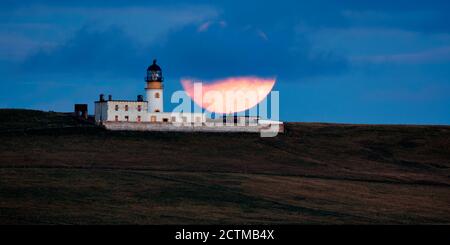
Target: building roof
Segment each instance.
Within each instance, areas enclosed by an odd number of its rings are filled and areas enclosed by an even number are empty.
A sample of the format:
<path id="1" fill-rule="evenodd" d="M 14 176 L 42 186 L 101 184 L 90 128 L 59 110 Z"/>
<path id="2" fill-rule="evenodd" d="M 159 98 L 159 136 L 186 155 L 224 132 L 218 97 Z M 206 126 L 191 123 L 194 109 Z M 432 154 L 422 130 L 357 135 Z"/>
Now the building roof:
<path id="1" fill-rule="evenodd" d="M 161 71 L 161 68 L 156 64 L 157 60 L 155 58 L 153 61 L 153 64 L 148 67 L 147 71 Z"/>
<path id="2" fill-rule="evenodd" d="M 131 102 L 129 103 L 133 102 L 137 102 L 148 103 L 148 101 L 143 100 L 145 101 L 131 100 L 106 100 L 102 101 L 95 101 L 95 103 L 108 102 Z"/>

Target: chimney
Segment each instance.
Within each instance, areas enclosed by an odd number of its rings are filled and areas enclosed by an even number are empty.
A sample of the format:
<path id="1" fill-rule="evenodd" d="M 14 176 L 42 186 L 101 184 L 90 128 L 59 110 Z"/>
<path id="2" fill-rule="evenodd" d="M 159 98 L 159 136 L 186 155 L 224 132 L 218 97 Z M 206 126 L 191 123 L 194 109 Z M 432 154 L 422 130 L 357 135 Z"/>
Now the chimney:
<path id="1" fill-rule="evenodd" d="M 111 101 L 112 101 L 112 95 L 108 95 L 108 100 Z"/>
<path id="2" fill-rule="evenodd" d="M 100 103 L 101 102 L 105 101 L 104 96 L 104 94 L 100 94 L 99 99 Z"/>
<path id="3" fill-rule="evenodd" d="M 137 97 L 137 101 L 142 102 L 143 100 L 143 95 L 138 95 Z"/>

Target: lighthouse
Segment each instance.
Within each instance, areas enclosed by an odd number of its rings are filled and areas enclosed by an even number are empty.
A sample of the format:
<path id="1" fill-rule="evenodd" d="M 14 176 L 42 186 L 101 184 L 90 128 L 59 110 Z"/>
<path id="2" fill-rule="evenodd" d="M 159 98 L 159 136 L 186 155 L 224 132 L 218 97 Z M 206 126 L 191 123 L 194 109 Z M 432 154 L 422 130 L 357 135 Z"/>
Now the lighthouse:
<path id="1" fill-rule="evenodd" d="M 163 112 L 163 80 L 162 71 L 160 67 L 156 63 L 156 58 L 152 63 L 147 69 L 147 74 L 145 78 L 146 84 L 145 91 L 146 89 L 146 98 L 148 102 L 148 112 L 152 113 L 159 112 Z"/>

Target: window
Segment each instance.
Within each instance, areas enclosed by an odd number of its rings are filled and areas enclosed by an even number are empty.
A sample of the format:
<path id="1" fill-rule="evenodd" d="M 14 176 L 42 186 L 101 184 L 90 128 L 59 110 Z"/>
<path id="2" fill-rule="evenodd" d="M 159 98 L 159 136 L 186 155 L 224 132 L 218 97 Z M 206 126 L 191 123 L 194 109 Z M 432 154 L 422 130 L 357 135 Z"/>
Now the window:
<path id="1" fill-rule="evenodd" d="M 128 111 L 128 105 L 125 105 L 125 111 Z"/>
<path id="2" fill-rule="evenodd" d="M 155 94 L 155 98 L 160 98 L 160 94 L 158 92 L 156 93 Z"/>
<path id="3" fill-rule="evenodd" d="M 119 105 L 115 105 L 115 111 L 118 111 L 119 109 Z"/>
<path id="4" fill-rule="evenodd" d="M 117 114 L 115 117 L 115 120 L 116 122 L 119 121 L 119 118 Z"/>
<path id="5" fill-rule="evenodd" d="M 185 123 L 187 122 L 187 117 L 183 116 L 182 119 L 184 124 Z"/>
<path id="6" fill-rule="evenodd" d="M 171 117 L 171 121 L 174 122 L 176 122 L 176 117 Z"/>
<path id="7" fill-rule="evenodd" d="M 196 117 L 196 123 L 200 123 L 201 122 L 201 118 L 200 117 Z"/>
<path id="8" fill-rule="evenodd" d="M 151 121 L 152 122 L 156 122 L 156 116 L 151 116 L 150 122 Z"/>
<path id="9" fill-rule="evenodd" d="M 138 111 L 140 112 L 142 109 L 141 105 L 138 105 L 137 108 Z"/>
<path id="10" fill-rule="evenodd" d="M 129 116 L 125 116 L 125 119 L 128 123 L 129 119 Z"/>
<path id="11" fill-rule="evenodd" d="M 163 122 L 168 122 L 168 118 L 163 118 Z"/>
<path id="12" fill-rule="evenodd" d="M 157 109 L 156 111 L 155 109 L 155 112 L 159 112 L 161 111 Z"/>
<path id="13" fill-rule="evenodd" d="M 137 116 L 137 122 L 141 122 L 141 116 Z"/>

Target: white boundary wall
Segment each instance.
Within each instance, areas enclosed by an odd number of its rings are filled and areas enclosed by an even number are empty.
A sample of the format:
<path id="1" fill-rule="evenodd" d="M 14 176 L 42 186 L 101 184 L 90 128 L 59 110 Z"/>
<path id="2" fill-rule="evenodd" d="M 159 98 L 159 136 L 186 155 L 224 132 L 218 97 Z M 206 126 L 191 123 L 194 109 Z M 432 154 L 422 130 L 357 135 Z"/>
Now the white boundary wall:
<path id="1" fill-rule="evenodd" d="M 103 125 L 106 129 L 116 131 L 150 131 L 183 132 L 242 132 L 259 133 L 265 130 L 273 130 L 274 132 L 283 133 L 284 131 L 284 127 L 283 123 L 279 122 L 272 124 L 260 124 L 256 126 L 223 125 L 219 125 L 209 126 L 203 124 L 199 125 L 191 123 L 182 124 L 162 123 L 152 123 L 144 122 L 140 123 L 124 122 L 103 122 Z"/>

